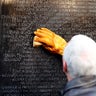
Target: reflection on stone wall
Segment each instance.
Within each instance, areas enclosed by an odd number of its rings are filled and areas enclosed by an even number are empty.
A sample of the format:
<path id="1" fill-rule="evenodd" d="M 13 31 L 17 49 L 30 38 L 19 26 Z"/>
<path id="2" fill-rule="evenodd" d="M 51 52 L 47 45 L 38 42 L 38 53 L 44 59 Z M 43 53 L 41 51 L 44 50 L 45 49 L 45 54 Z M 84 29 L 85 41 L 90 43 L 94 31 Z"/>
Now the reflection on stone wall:
<path id="1" fill-rule="evenodd" d="M 0 16 L 0 22 L 1 20 L 0 27 L 0 83 L 0 95 L 3 96 L 52 96 L 58 96 L 61 89 L 66 83 L 66 77 L 62 70 L 62 57 L 50 53 L 42 48 L 43 47 L 37 48 L 33 48 L 32 45 L 33 36 L 34 36 L 33 32 L 38 28 L 42 27 L 46 27 L 63 37 L 68 41 L 73 35 L 78 34 L 85 34 L 91 37 L 96 41 L 96 31 L 95 33 L 96 27 L 96 6 L 96 1 L 94 0 L 1 0 L 0 3 L 0 9 L 1 7 Z"/>

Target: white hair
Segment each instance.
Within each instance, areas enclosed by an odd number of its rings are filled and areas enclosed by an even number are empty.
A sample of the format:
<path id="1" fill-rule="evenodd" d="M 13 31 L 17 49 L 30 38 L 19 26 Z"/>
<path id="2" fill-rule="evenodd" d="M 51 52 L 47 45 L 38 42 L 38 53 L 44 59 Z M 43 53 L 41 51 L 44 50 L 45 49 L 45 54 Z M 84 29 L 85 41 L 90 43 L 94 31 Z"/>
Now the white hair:
<path id="1" fill-rule="evenodd" d="M 87 75 L 96 75 L 96 45 L 95 41 L 94 41 L 90 38 L 84 35 L 75 35 L 75 37 L 74 35 L 70 41 L 69 41 L 67 46 L 65 48 L 63 55 L 63 61 L 64 59 L 67 64 L 68 71 L 71 77 L 74 78 L 78 76 Z"/>

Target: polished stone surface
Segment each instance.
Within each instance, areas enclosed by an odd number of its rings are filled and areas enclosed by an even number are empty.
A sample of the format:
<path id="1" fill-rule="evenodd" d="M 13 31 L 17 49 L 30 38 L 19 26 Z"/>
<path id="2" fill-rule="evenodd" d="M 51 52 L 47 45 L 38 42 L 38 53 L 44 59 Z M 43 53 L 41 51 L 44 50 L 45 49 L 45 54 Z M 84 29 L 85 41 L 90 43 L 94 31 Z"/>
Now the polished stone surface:
<path id="1" fill-rule="evenodd" d="M 62 87 L 62 86 L 66 84 L 66 79 L 65 75 L 62 70 L 62 57 L 57 55 L 52 54 L 45 50 L 41 47 L 37 48 L 33 48 L 32 45 L 32 41 L 34 36 L 33 32 L 38 28 L 42 27 L 46 27 L 63 37 L 68 41 L 73 35 L 78 34 L 83 34 L 87 35 L 91 37 L 96 41 L 96 1 L 94 0 L 1 0 L 0 3 L 0 56 L 0 96 L 52 96 L 58 96 L 59 92 Z"/>

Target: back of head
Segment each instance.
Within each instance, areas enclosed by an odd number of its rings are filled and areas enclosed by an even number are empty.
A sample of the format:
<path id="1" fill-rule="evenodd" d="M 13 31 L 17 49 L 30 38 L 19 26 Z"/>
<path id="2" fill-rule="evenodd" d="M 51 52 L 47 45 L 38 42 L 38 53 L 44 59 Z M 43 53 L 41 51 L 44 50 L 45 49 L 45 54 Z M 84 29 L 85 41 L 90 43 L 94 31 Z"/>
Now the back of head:
<path id="1" fill-rule="evenodd" d="M 74 35 L 70 41 L 69 41 L 67 46 L 66 47 L 64 51 L 63 57 L 63 61 L 64 59 L 67 64 L 68 70 L 68 71 L 72 78 L 73 78 L 84 75 L 96 75 L 96 45 L 95 41 L 94 41 L 90 38 L 84 35 L 75 35 L 75 37 Z"/>

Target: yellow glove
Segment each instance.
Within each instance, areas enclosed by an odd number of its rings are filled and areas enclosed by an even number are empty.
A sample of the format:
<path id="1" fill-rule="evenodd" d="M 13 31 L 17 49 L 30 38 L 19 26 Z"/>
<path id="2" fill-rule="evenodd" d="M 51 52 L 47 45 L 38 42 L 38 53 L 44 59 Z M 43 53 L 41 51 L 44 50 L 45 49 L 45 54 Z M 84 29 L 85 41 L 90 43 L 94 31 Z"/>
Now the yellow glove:
<path id="1" fill-rule="evenodd" d="M 36 29 L 38 30 L 33 33 L 36 35 L 33 40 L 33 47 L 40 46 L 41 45 L 46 49 L 54 53 L 58 54 L 63 55 L 63 51 L 67 43 L 64 39 L 50 30 L 49 30 L 46 28 L 42 28 L 40 29 Z"/>

